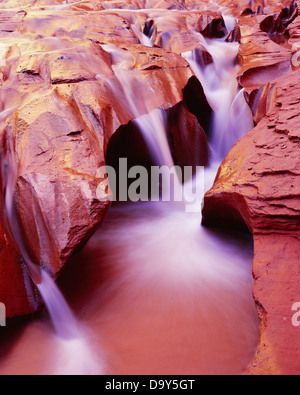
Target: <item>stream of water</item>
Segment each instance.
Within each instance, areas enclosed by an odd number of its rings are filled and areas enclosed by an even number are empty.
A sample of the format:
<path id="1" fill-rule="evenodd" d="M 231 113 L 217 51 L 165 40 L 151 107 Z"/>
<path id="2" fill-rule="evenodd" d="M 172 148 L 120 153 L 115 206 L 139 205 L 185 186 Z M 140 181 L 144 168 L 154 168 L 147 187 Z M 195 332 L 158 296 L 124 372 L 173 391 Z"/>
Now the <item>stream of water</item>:
<path id="1" fill-rule="evenodd" d="M 200 214 L 187 213 L 184 206 L 155 204 L 148 202 L 113 207 L 102 227 L 92 238 L 82 252 L 75 257 L 60 282 L 76 318 L 52 279 L 46 272 L 42 272 L 38 287 L 46 306 L 55 331 L 50 330 L 48 316 L 24 326 L 13 348 L 0 344 L 6 356 L 0 363 L 0 373 L 49 374 L 242 374 L 255 352 L 258 339 L 258 319 L 252 295 L 252 271 L 253 247 L 251 238 L 245 235 L 213 232 L 202 228 Z M 192 52 L 183 55 L 203 85 L 208 100 L 214 111 L 210 143 L 211 161 L 206 173 L 204 193 L 213 183 L 217 168 L 235 142 L 253 127 L 252 115 L 237 84 L 237 66 L 235 61 L 239 44 L 218 40 L 206 40 L 198 33 L 199 43 L 212 55 L 214 62 L 206 67 L 198 65 Z M 126 65 L 126 53 L 111 46 L 103 46 L 115 60 L 114 69 L 115 75 L 123 89 L 129 106 L 157 164 L 172 167 L 173 162 L 160 110 L 147 111 L 147 102 L 141 104 L 131 88 L 132 78 L 138 78 Z M 17 245 L 30 269 L 31 265 L 24 251 L 12 208 L 13 190 L 13 178 L 7 188 L 6 205 L 8 220 Z M 228 30 L 235 26 L 233 20 L 225 17 Z M 178 181 L 174 181 L 174 188 L 182 188 Z M 143 45 L 153 45 L 149 37 Z"/>

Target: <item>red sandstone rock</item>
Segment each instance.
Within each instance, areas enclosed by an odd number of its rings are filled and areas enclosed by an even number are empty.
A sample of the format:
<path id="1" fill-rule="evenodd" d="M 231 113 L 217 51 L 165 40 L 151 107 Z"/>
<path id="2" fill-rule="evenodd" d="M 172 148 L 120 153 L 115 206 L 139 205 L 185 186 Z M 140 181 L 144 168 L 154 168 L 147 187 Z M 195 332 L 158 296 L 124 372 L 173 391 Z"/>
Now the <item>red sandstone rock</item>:
<path id="1" fill-rule="evenodd" d="M 104 163 L 105 154 L 112 135 L 134 118 L 129 108 L 123 104 L 124 95 L 120 89 L 118 99 L 112 94 L 108 81 L 116 82 L 111 67 L 111 58 L 100 46 L 111 43 L 132 53 L 132 70 L 138 70 L 146 85 L 145 91 L 152 90 L 150 107 L 179 108 L 185 113 L 183 119 L 175 112 L 172 117 L 186 123 L 192 136 L 197 135 L 205 144 L 205 137 L 199 123 L 206 131 L 208 119 L 203 117 L 205 102 L 198 111 L 191 101 L 198 95 L 181 95 L 192 73 L 178 54 L 194 49 L 198 44 L 190 29 L 203 32 L 213 19 L 220 17 L 219 8 L 197 0 L 147 0 L 147 7 L 154 9 L 134 12 L 145 8 L 146 0 L 82 1 L 65 5 L 62 0 L 11 0 L 1 4 L 0 21 L 0 109 L 19 108 L 4 126 L 14 134 L 20 163 L 16 200 L 21 226 L 29 253 L 38 262 L 42 261 L 56 277 L 67 259 L 92 233 L 99 224 L 108 206 L 108 201 L 100 203 L 94 199 L 97 184 L 96 169 Z M 262 336 L 258 355 L 249 373 L 298 373 L 299 346 L 296 329 L 291 326 L 291 305 L 300 293 L 298 277 L 299 247 L 299 115 L 299 72 L 277 81 L 273 81 L 297 67 L 290 62 L 297 49 L 293 46 L 299 42 L 299 17 L 287 26 L 290 39 L 279 45 L 270 38 L 270 31 L 261 31 L 261 23 L 270 15 L 280 14 L 282 9 L 291 5 L 291 1 L 249 0 L 220 0 L 219 4 L 228 7 L 239 20 L 241 39 L 240 59 L 242 67 L 239 80 L 246 90 L 258 127 L 236 145 L 221 167 L 215 186 L 206 197 L 204 221 L 212 225 L 248 226 L 254 234 L 255 248 L 254 274 L 255 278 L 254 293 L 262 319 Z M 0 235 L 0 301 L 6 303 L 9 317 L 35 312 L 40 301 L 20 261 L 20 256 L 1 224 Z M 150 49 L 142 46 L 136 29 L 142 33 L 151 20 L 155 21 L 153 28 L 154 45 L 161 47 Z M 174 155 L 181 161 L 186 160 L 186 153 L 178 148 L 184 137 L 171 121 L 170 129 L 175 137 Z M 285 12 L 281 16 L 284 22 L 293 16 Z M 183 96 L 189 111 L 181 103 Z"/>
<path id="2" fill-rule="evenodd" d="M 277 95 L 273 107 L 262 120 L 259 125 L 237 143 L 227 157 L 221 167 L 214 186 L 206 195 L 203 216 L 204 223 L 211 226 L 231 226 L 241 228 L 246 224 L 254 235 L 255 251 L 253 270 L 255 280 L 254 293 L 262 320 L 261 339 L 257 356 L 248 372 L 252 374 L 299 374 L 300 341 L 297 329 L 292 326 L 292 304 L 298 301 L 300 293 L 299 271 L 300 203 L 300 166 L 299 155 L 300 133 L 299 98 L 300 92 L 299 83 L 300 73 L 297 71 L 279 79 L 277 83 Z"/>
<path id="3" fill-rule="evenodd" d="M 298 17 L 295 9 L 291 8 L 291 16 L 288 12 L 286 18 L 283 11 L 280 18 L 281 24 L 284 28 L 284 33 L 288 32 L 285 41 L 281 43 L 276 41 L 267 30 L 263 31 L 262 26 L 267 21 L 260 16 L 251 15 L 240 19 L 239 23 L 242 37 L 239 55 L 239 59 L 241 66 L 239 77 L 240 84 L 244 87 L 248 98 L 249 104 L 253 111 L 255 123 L 258 123 L 268 111 L 272 105 L 276 91 L 276 87 L 273 81 L 277 78 L 288 73 L 293 69 L 300 65 L 298 61 L 299 25 L 300 18 Z M 279 18 L 280 13 L 276 14 Z M 271 16 L 272 21 L 274 16 Z M 287 20 L 285 24 L 285 17 Z"/>
<path id="4" fill-rule="evenodd" d="M 291 48 L 278 45 L 270 39 L 268 33 L 264 32 L 260 29 L 260 24 L 264 17 L 260 16 L 249 16 L 241 18 L 239 23 L 242 37 L 239 55 L 241 67 L 240 74 L 240 83 L 248 92 L 257 89 L 275 79 L 287 73 L 292 69 L 291 62 Z"/>
<path id="5" fill-rule="evenodd" d="M 14 317 L 29 314 L 36 311 L 41 302 L 39 297 L 36 293 L 28 274 L 28 273 L 21 260 L 21 258 L 9 240 L 2 228 L 0 228 L 0 279 L 1 277 L 0 286 L 0 301 L 5 304 L 7 317 Z"/>
<path id="6" fill-rule="evenodd" d="M 159 48 L 149 48 L 139 45 L 135 36 L 123 23 L 123 18 L 115 15 L 103 16 L 97 21 L 107 27 L 107 37 L 94 32 L 97 15 L 89 21 L 90 27 L 84 38 L 79 32 L 79 27 L 87 23 L 87 18 L 79 19 L 77 15 L 70 15 L 70 21 L 63 24 L 64 32 L 57 33 L 62 23 L 61 14 L 52 17 L 46 12 L 39 15 L 42 25 L 37 24 L 37 15 L 29 13 L 22 27 L 22 34 L 13 41 L 6 40 L 2 51 L 5 59 L 1 67 L 2 77 L 0 98 L 3 111 L 15 106 L 16 112 L 2 123 L 4 132 L 15 139 L 15 149 L 18 160 L 18 177 L 15 202 L 23 238 L 30 256 L 37 264 L 42 264 L 56 278 L 67 261 L 90 237 L 100 224 L 110 204 L 108 191 L 103 191 L 103 201 L 97 200 L 96 191 L 101 180 L 96 176 L 98 168 L 104 165 L 107 146 L 112 135 L 120 126 L 128 123 L 136 115 L 129 106 L 123 91 L 113 72 L 111 55 L 102 48 L 102 44 L 116 44 L 123 49 L 130 44 L 130 51 L 124 50 L 129 56 L 129 78 L 136 77 L 136 87 L 141 97 L 139 111 L 140 115 L 158 106 L 167 111 L 182 100 L 184 88 L 192 75 L 187 63 L 182 57 Z M 24 286 L 25 267 L 20 265 L 20 254 L 16 252 L 6 231 L 6 243 L 2 242 L 0 268 L 1 272 L 9 269 L 6 275 L 1 276 L 0 287 L 1 301 L 7 304 L 8 317 L 34 312 L 39 304 L 36 292 L 26 294 L 29 289 L 34 289 L 28 278 L 28 288 Z M 200 126 L 188 111 L 184 115 L 189 114 L 186 122 L 195 124 L 195 132 L 205 137 Z M 23 42 L 23 37 L 29 37 L 37 29 L 40 35 L 34 40 Z M 176 154 L 181 161 L 179 145 L 176 144 Z M 11 291 L 15 289 L 16 299 L 11 298 Z M 4 156 L 0 165 L 5 166 Z M 15 270 L 13 277 L 8 274 Z"/>
<path id="7" fill-rule="evenodd" d="M 209 157 L 207 138 L 205 132 L 199 123 L 196 117 L 189 112 L 185 103 L 181 101 L 180 103 L 168 111 L 168 130 L 172 136 L 172 141 L 171 148 L 175 163 L 180 166 L 202 166 L 206 166 L 208 163 L 208 155 Z"/>

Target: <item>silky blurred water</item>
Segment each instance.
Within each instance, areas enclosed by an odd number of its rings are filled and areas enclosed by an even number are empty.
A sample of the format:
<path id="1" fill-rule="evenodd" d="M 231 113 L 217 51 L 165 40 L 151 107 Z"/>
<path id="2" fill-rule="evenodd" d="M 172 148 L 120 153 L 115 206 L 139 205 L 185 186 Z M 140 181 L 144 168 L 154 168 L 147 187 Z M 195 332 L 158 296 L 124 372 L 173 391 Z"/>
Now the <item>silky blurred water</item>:
<path id="1" fill-rule="evenodd" d="M 16 372 L 50 374 L 71 372 L 84 374 L 96 371 L 109 374 L 242 374 L 254 355 L 258 340 L 258 318 L 252 295 L 252 270 L 253 247 L 251 237 L 228 232 L 219 234 L 200 227 L 199 218 L 193 214 L 166 209 L 158 204 L 144 203 L 130 206 L 112 208 L 103 226 L 89 242 L 83 251 L 74 258 L 63 275 L 59 284 L 83 329 L 80 338 L 75 337 L 69 340 L 57 337 L 50 329 L 51 325 L 46 316 L 19 330 L 18 339 L 0 363 L 0 374 Z"/>
<path id="2" fill-rule="evenodd" d="M 0 374 L 238 374 L 242 374 L 253 357 L 258 343 L 259 322 L 252 294 L 252 271 L 253 247 L 251 237 L 231 232 L 213 232 L 201 227 L 201 213 L 189 213 L 182 207 L 156 202 L 113 207 L 100 230 L 94 235 L 82 252 L 78 254 L 66 268 L 57 287 L 51 277 L 44 272 L 38 287 L 47 307 L 47 313 L 27 324 L 18 324 L 0 340 Z M 250 111 L 237 85 L 237 67 L 235 63 L 238 47 L 237 43 L 227 43 L 223 40 L 206 40 L 195 32 L 200 42 L 212 55 L 214 63 L 204 68 L 197 64 L 193 53 L 184 54 L 203 86 L 214 113 L 210 143 L 211 161 L 206 173 L 204 192 L 212 185 L 219 165 L 234 142 L 250 130 L 253 124 Z M 165 164 L 171 167 L 173 163 L 166 136 L 163 120 L 158 110 L 150 111 L 146 100 L 141 100 L 132 89 L 133 81 L 139 77 L 130 67 L 130 55 L 112 46 L 102 46 L 112 57 L 115 76 L 123 90 L 127 106 L 136 119 L 136 123 L 148 144 L 153 157 L 159 165 Z M 7 213 L 16 242 L 21 252 L 23 247 L 14 222 L 13 201 L 14 186 L 9 182 L 6 197 Z M 152 46 L 151 37 L 140 36 L 146 46 Z M 234 19 L 228 17 L 224 20 L 229 28 L 234 27 Z M 113 94 L 116 87 L 110 86 Z M 60 290 L 65 294 L 67 303 Z"/>

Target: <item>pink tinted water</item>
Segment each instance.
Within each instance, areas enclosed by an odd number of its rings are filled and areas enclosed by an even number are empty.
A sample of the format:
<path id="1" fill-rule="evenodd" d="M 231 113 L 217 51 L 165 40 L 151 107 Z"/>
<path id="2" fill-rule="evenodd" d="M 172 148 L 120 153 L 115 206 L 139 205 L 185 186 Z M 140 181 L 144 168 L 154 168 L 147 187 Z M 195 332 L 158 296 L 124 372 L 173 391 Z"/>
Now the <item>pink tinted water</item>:
<path id="1" fill-rule="evenodd" d="M 114 374 L 242 374 L 254 355 L 258 340 L 258 319 L 252 296 L 252 279 L 251 275 L 252 249 L 251 240 L 244 236 L 227 234 L 221 237 L 199 227 L 198 219 L 186 213 L 162 210 L 159 206 L 145 204 L 138 206 L 113 208 L 103 226 L 68 267 L 61 280 L 60 285 L 81 325 L 85 341 L 84 347 L 79 348 L 77 340 L 65 341 L 55 336 L 47 318 L 43 317 L 16 330 L 18 340 L 8 337 L 1 344 L 2 351 L 7 346 L 6 352 L 1 354 L 0 373 L 44 374 L 74 372 L 83 374 L 96 372 Z"/>
<path id="2" fill-rule="evenodd" d="M 11 328 L 0 340 L 0 374 L 218 374 L 242 374 L 253 356 L 258 342 L 258 319 L 252 296 L 252 243 L 247 238 L 236 235 L 228 235 L 223 239 L 200 227 L 200 217 L 163 206 L 144 204 L 113 209 L 102 228 L 90 241 L 84 250 L 71 263 L 60 283 L 75 316 L 71 312 L 52 280 L 44 273 L 39 289 L 47 305 L 50 317 L 43 316 L 34 321 Z M 229 104 L 224 113 L 232 121 L 228 111 L 236 102 L 236 76 L 230 71 L 232 84 L 226 84 L 225 93 L 221 92 L 219 103 Z M 162 130 L 152 151 L 161 150 L 163 160 L 170 155 L 168 148 L 160 143 L 166 139 Z M 129 105 L 138 108 L 128 87 L 124 83 Z M 205 93 L 217 96 L 213 88 L 208 86 Z M 148 128 L 142 131 L 149 137 Z M 142 112 L 137 111 L 135 116 L 140 117 Z M 145 121 L 139 124 L 142 130 Z M 214 127 L 220 134 L 222 129 Z M 120 76 L 115 68 L 116 77 Z"/>

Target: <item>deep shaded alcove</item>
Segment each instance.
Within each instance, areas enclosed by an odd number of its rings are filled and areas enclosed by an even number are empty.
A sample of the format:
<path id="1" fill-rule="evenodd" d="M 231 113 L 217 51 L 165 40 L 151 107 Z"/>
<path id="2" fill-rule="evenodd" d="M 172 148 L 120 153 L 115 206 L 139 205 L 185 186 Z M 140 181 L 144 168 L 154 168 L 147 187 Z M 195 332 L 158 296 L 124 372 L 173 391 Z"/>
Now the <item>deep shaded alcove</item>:
<path id="1" fill-rule="evenodd" d="M 126 169 L 120 167 L 120 159 L 127 159 L 127 170 L 135 166 L 141 166 L 145 168 L 150 175 L 151 167 L 156 165 L 151 156 L 151 154 L 142 134 L 134 121 L 130 121 L 127 125 L 122 125 L 112 136 L 108 144 L 106 154 L 106 165 L 115 169 L 117 178 L 116 188 L 114 191 L 113 182 L 111 184 L 116 202 L 120 200 L 120 190 L 126 181 L 128 183 L 127 187 L 136 180 L 128 180 L 124 179 L 123 174 L 125 174 Z M 149 177 L 148 189 L 150 194 L 151 188 L 151 178 Z"/>
<path id="2" fill-rule="evenodd" d="M 200 82 L 195 75 L 189 79 L 188 83 L 183 91 L 183 98 L 186 105 L 189 111 L 194 115 L 195 115 L 198 121 L 203 128 L 207 136 L 209 136 L 213 111 L 212 110 L 207 100 L 202 86 Z"/>
<path id="3" fill-rule="evenodd" d="M 249 210 L 245 201 L 241 195 L 237 194 L 231 194 L 228 198 L 227 193 L 210 199 L 206 198 L 204 199 L 204 203 L 202 225 L 209 228 L 214 228 L 230 230 L 245 233 L 251 235 L 252 233 L 250 229 L 251 227 L 250 223 L 247 224 L 248 214 Z"/>

